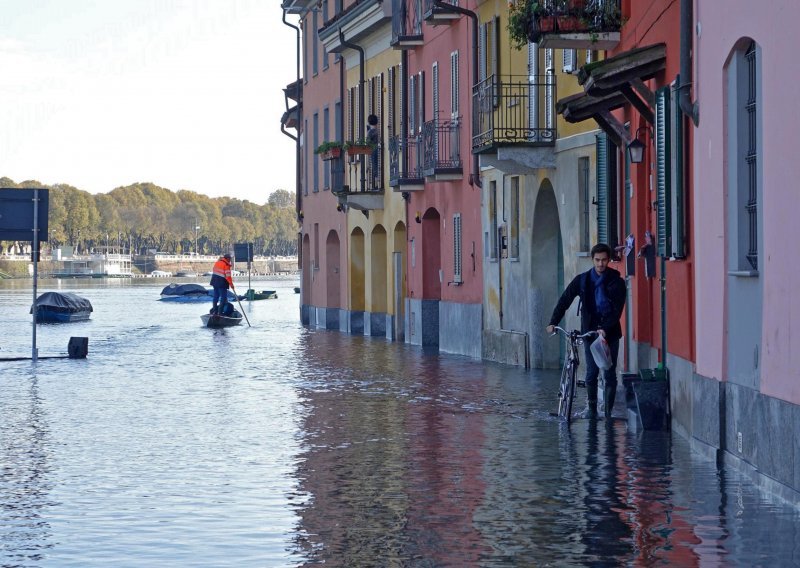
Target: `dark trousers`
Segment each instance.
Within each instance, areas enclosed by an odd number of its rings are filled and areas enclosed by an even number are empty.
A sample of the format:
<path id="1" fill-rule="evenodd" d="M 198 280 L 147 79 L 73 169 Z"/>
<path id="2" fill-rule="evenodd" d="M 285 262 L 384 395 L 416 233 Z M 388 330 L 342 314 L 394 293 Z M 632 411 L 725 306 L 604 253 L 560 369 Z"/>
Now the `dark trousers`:
<path id="1" fill-rule="evenodd" d="M 590 350 L 591 343 L 594 339 L 584 342 L 585 352 L 586 373 L 585 379 L 587 390 L 587 397 L 590 402 L 596 402 L 598 398 L 598 379 L 600 370 L 596 364 Z M 619 338 L 612 340 L 607 340 L 610 350 L 613 363 L 609 369 L 604 371 L 604 377 L 606 388 L 611 388 L 616 389 L 617 381 L 616 370 L 617 360 L 619 349 Z"/>
<path id="2" fill-rule="evenodd" d="M 212 310 L 216 308 L 219 302 L 220 309 L 218 313 L 222 313 L 224 311 L 222 309 L 228 301 L 227 296 L 228 288 L 225 286 L 213 286 L 213 293 Z"/>

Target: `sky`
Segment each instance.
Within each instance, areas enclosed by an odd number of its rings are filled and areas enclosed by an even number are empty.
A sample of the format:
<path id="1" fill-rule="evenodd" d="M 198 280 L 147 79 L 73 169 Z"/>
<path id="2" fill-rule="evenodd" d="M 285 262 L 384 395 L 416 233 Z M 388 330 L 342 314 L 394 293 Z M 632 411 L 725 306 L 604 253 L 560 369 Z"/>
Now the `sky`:
<path id="1" fill-rule="evenodd" d="M 0 174 L 17 182 L 34 179 L 48 185 L 65 183 L 96 194 L 138 182 L 151 182 L 174 191 L 185 189 L 214 197 L 229 196 L 264 204 L 275 189 L 295 190 L 295 143 L 280 131 L 280 119 L 286 107 L 282 89 L 296 79 L 295 31 L 281 22 L 280 0 L 0 0 Z M 296 25 L 296 15 L 286 19 Z"/>

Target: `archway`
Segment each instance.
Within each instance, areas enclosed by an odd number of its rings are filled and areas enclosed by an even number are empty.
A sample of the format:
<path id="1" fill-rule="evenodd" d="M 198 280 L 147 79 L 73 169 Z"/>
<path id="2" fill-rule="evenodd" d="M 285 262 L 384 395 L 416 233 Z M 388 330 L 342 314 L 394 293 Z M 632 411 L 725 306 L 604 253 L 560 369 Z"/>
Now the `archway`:
<path id="1" fill-rule="evenodd" d="M 373 230 L 371 236 L 371 260 L 370 281 L 371 303 L 369 312 L 384 314 L 388 312 L 387 305 L 387 267 L 387 237 L 386 230 L 380 225 L 376 225 Z"/>
<path id="2" fill-rule="evenodd" d="M 311 291 L 311 276 L 312 272 L 311 261 L 311 255 L 310 236 L 306 233 L 302 239 L 302 259 L 301 263 L 302 271 L 302 289 L 301 304 L 308 304 L 310 299 Z"/>
<path id="3" fill-rule="evenodd" d="M 441 281 L 440 277 L 441 267 L 440 214 L 435 208 L 429 208 L 422 217 L 422 255 L 423 299 L 441 299 Z"/>
<path id="4" fill-rule="evenodd" d="M 407 248 L 407 233 L 405 224 L 399 220 L 394 229 L 393 242 L 393 268 L 392 272 L 393 276 L 393 280 L 391 286 L 393 302 L 394 326 L 394 338 L 401 341 L 404 337 L 404 321 L 406 289 L 406 260 L 405 255 Z"/>
<path id="5" fill-rule="evenodd" d="M 350 253 L 350 308 L 351 312 L 363 312 L 365 309 L 365 236 L 363 232 L 360 228 L 356 227 L 351 234 Z"/>
<path id="6" fill-rule="evenodd" d="M 338 234 L 335 230 L 331 230 L 328 234 L 326 241 L 325 269 L 326 289 L 326 308 L 340 308 L 341 296 L 341 280 L 340 259 L 340 242 Z"/>
<path id="7" fill-rule="evenodd" d="M 534 210 L 532 244 L 531 248 L 532 284 L 533 291 L 532 320 L 533 331 L 532 338 L 531 365 L 536 368 L 557 368 L 560 363 L 560 342 L 546 336 L 545 328 L 560 295 L 560 289 L 563 285 L 564 276 L 562 243 L 557 203 L 553 189 L 548 180 L 544 180 L 539 190 Z"/>

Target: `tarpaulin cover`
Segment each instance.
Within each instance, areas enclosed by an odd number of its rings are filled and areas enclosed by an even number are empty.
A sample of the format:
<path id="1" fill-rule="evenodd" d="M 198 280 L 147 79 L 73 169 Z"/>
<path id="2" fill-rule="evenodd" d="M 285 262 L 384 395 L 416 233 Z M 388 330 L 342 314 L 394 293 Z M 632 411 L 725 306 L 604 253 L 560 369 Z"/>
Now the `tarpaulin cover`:
<path id="1" fill-rule="evenodd" d="M 175 296 L 198 295 L 208 295 L 208 290 L 203 285 L 191 283 L 189 284 L 178 284 L 172 283 L 164 288 L 161 292 L 161 295 Z"/>
<path id="2" fill-rule="evenodd" d="M 83 312 L 85 311 L 92 312 L 93 308 L 89 300 L 73 293 L 63 292 L 46 292 L 38 297 L 36 304 L 39 307 L 46 307 L 55 312 L 70 313 Z M 32 306 L 30 313 L 34 310 Z"/>

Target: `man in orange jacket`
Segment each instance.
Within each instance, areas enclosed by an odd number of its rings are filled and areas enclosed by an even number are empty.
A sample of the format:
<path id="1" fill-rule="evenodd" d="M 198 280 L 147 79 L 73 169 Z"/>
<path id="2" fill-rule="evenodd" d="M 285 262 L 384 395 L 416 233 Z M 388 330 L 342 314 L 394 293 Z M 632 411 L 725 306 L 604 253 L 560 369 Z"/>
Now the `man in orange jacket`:
<path id="1" fill-rule="evenodd" d="M 216 261 L 213 267 L 212 275 L 210 283 L 213 288 L 213 300 L 211 313 L 225 313 L 225 306 L 228 301 L 228 289 L 230 288 L 235 290 L 232 278 L 231 267 L 231 255 L 226 253 Z M 218 300 L 219 302 L 219 311 L 217 311 Z"/>

